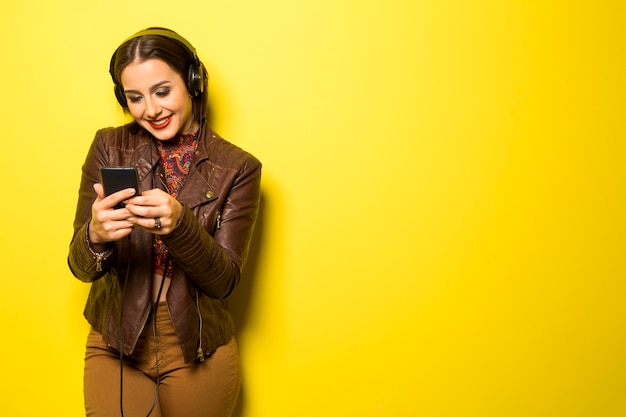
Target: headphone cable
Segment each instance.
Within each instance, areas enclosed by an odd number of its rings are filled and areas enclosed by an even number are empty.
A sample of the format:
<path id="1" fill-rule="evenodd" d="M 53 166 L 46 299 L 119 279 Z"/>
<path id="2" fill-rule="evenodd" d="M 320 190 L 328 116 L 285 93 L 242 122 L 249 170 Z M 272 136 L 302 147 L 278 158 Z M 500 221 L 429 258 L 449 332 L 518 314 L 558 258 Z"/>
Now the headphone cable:
<path id="1" fill-rule="evenodd" d="M 129 256 L 125 276 L 122 295 L 118 328 L 119 326 L 119 350 L 120 372 L 120 413 L 121 417 L 124 417 L 123 406 L 123 367 L 124 355 L 123 332 L 123 314 L 125 298 L 126 291 L 131 261 L 130 255 L 132 251 L 128 250 Z M 129 247 L 130 245 L 130 234 L 129 236 Z"/>

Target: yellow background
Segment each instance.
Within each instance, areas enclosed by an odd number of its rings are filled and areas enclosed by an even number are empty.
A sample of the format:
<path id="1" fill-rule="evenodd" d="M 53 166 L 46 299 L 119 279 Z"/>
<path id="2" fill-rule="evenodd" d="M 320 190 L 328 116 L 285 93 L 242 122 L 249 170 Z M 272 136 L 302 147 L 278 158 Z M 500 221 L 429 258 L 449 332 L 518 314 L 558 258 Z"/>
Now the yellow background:
<path id="1" fill-rule="evenodd" d="M 65 263 L 82 162 L 96 129 L 125 122 L 116 104 L 107 70 L 111 53 L 126 36 L 147 26 L 160 25 L 177 30 L 195 45 L 210 71 L 214 129 L 264 161 L 262 212 L 245 280 L 233 298 L 245 375 L 239 417 L 466 416 L 489 417 L 609 417 L 626 415 L 625 193 L 626 5 L 623 1 L 464 0 L 276 0 L 258 1 L 68 0 L 25 2 L 4 0 L 0 14 L 2 96 L 0 114 L 2 144 L 0 340 L 2 416 L 82 416 L 82 362 L 86 330 L 81 310 L 89 287 L 72 278 Z"/>

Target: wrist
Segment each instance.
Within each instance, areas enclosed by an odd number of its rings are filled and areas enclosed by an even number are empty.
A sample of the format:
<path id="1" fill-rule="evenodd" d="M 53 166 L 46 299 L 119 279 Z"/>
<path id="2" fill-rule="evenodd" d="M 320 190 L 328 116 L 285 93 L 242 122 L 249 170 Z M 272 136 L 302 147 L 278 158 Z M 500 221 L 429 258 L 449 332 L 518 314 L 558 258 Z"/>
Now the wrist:
<path id="1" fill-rule="evenodd" d="M 172 231 L 178 227 L 181 223 L 185 214 L 185 207 L 182 203 L 178 202 L 180 208 L 178 217 L 174 223 L 173 228 L 172 226 Z"/>
<path id="2" fill-rule="evenodd" d="M 97 272 L 101 272 L 103 269 L 103 262 L 113 253 L 113 248 L 111 244 L 101 243 L 94 243 L 90 241 L 89 226 L 88 224 L 85 236 L 85 241 L 87 248 L 93 257 L 96 263 L 96 267 L 95 268 Z"/>
<path id="3" fill-rule="evenodd" d="M 96 234 L 92 232 L 90 227 L 91 223 L 87 225 L 86 235 L 86 239 L 87 245 L 92 254 L 99 254 L 108 251 L 111 247 L 110 242 L 99 242 Z"/>

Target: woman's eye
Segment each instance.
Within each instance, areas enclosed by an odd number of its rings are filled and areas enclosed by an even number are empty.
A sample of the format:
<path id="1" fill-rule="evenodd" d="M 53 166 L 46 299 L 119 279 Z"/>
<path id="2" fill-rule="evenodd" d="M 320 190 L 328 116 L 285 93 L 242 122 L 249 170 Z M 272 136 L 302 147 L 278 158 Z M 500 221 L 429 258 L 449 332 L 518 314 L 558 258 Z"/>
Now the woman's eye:
<path id="1" fill-rule="evenodd" d="M 141 100 L 141 96 L 127 96 L 127 100 L 132 103 L 136 103 L 140 101 Z"/>
<path id="2" fill-rule="evenodd" d="M 170 90 L 169 89 L 165 89 L 163 90 L 157 91 L 156 94 L 159 97 L 163 97 L 167 96 L 170 92 Z"/>

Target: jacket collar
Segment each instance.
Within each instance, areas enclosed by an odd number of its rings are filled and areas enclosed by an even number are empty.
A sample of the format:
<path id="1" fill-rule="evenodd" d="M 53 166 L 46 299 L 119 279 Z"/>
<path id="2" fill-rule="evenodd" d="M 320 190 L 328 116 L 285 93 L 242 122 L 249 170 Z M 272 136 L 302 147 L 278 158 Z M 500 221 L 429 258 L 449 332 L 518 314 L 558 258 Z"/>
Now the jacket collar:
<path id="1" fill-rule="evenodd" d="M 217 198 L 215 191 L 210 185 L 214 169 L 213 164 L 209 160 L 210 150 L 214 141 L 215 135 L 205 123 L 197 145 L 191 168 L 178 197 L 179 201 L 192 207 Z M 139 171 L 140 181 L 153 174 L 153 187 L 166 190 L 165 184 L 161 181 L 163 170 L 159 163 L 160 155 L 154 139 L 148 132 L 140 128 L 136 135 L 137 145 L 135 149 L 136 154 L 136 166 Z"/>

